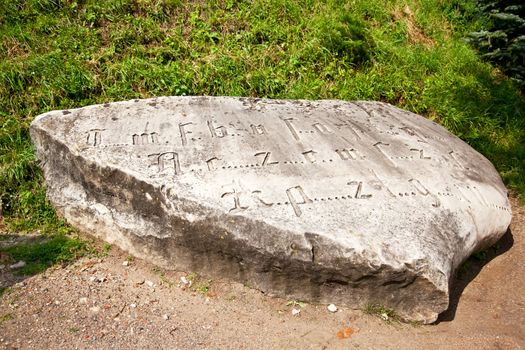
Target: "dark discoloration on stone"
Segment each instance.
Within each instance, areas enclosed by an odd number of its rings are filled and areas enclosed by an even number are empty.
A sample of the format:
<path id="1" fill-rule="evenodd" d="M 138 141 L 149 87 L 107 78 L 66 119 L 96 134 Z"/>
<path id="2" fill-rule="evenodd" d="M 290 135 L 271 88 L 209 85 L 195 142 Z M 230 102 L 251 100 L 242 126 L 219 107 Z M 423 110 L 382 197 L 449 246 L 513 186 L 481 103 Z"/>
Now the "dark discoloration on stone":
<path id="1" fill-rule="evenodd" d="M 505 232 L 510 220 L 506 191 L 497 173 L 487 160 L 438 125 L 413 114 L 382 103 L 329 101 L 295 101 L 199 97 L 195 98 L 161 98 L 112 104 L 111 108 L 93 106 L 66 113 L 50 112 L 32 123 L 31 132 L 38 157 L 42 160 L 50 200 L 68 221 L 86 232 L 103 238 L 138 256 L 168 268 L 185 269 L 242 281 L 262 290 L 293 298 L 363 307 L 368 303 L 379 303 L 394 309 L 406 319 L 431 322 L 447 307 L 450 276 L 466 257 L 496 240 Z"/>

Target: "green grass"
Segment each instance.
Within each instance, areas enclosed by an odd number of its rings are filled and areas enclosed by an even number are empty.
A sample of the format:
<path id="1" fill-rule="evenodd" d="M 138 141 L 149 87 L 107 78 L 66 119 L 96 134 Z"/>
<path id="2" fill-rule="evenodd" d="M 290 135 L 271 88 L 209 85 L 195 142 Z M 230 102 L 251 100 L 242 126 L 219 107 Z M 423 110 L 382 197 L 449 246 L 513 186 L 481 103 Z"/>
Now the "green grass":
<path id="1" fill-rule="evenodd" d="M 23 261 L 27 264 L 16 272 L 21 275 L 33 275 L 44 271 L 51 266 L 58 264 L 69 263 L 90 252 L 92 249 L 87 241 L 77 238 L 64 235 L 56 235 L 51 237 L 42 239 L 35 242 L 24 243 L 20 243 L 13 246 L 5 247 L 0 247 L 0 255 L 9 257 L 7 263 L 15 263 L 19 261 Z"/>
<path id="2" fill-rule="evenodd" d="M 42 176 L 33 155 L 28 134 L 28 125 L 35 116 L 49 110 L 84 106 L 90 104 L 163 95 L 225 95 L 279 98 L 334 99 L 352 100 L 361 99 L 385 101 L 421 114 L 442 124 L 485 155 L 494 163 L 510 189 L 525 199 L 525 102 L 517 87 L 490 65 L 482 61 L 463 39 L 468 32 L 480 29 L 482 23 L 471 0 L 410 0 L 390 1 L 370 0 L 336 1 L 288 0 L 222 1 L 138 0 L 32 0 L 22 1 L 0 0 L 0 192 L 6 224 L 10 230 L 67 230 L 45 198 Z"/>
<path id="3" fill-rule="evenodd" d="M 401 321 L 400 317 L 396 314 L 394 310 L 392 309 L 387 308 L 382 305 L 378 304 L 367 304 L 364 309 L 363 311 L 367 314 L 378 317 L 385 321 L 390 323 L 396 321 L 394 322 L 399 322 Z"/>

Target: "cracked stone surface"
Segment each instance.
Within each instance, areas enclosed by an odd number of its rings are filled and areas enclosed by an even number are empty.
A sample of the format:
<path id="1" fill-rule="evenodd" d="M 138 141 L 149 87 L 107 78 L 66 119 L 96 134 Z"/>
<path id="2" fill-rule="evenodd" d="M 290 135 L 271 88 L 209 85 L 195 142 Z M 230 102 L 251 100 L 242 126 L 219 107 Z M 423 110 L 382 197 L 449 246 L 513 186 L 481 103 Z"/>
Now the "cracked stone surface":
<path id="1" fill-rule="evenodd" d="M 393 309 L 405 319 L 430 323 L 448 307 L 450 279 L 457 267 L 472 253 L 490 246 L 506 232 L 511 220 L 511 212 L 506 190 L 497 172 L 489 161 L 465 143 L 434 122 L 384 103 L 366 102 L 275 100 L 223 97 L 164 97 L 91 106 L 73 110 L 49 112 L 36 118 L 31 127 L 32 140 L 44 171 L 49 199 L 67 220 L 82 231 L 104 239 L 135 255 L 166 268 L 196 271 L 211 276 L 228 277 L 267 292 L 296 299 L 339 304 L 359 308 L 372 302 Z"/>

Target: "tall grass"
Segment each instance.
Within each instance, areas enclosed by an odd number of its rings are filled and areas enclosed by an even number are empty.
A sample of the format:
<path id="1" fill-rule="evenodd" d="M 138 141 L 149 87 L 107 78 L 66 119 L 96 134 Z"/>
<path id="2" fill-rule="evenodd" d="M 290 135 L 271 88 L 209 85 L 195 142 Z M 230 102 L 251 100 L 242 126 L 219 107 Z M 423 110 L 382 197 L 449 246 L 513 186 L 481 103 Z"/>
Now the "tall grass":
<path id="1" fill-rule="evenodd" d="M 28 134 L 28 125 L 37 114 L 54 109 L 79 107 L 89 104 L 162 95 L 225 95 L 279 98 L 338 99 L 365 99 L 385 101 L 421 114 L 442 124 L 484 154 L 496 165 L 508 187 L 522 197 L 525 193 L 525 101 L 517 88 L 496 69 L 481 60 L 463 39 L 468 32 L 479 29 L 483 22 L 471 0 L 416 0 L 394 1 L 366 0 L 342 1 L 285 0 L 225 1 L 129 0 L 32 0 L 22 1 L 0 0 L 0 194 L 7 223 L 12 229 L 23 230 L 63 227 L 45 198 L 41 173 L 34 159 Z"/>

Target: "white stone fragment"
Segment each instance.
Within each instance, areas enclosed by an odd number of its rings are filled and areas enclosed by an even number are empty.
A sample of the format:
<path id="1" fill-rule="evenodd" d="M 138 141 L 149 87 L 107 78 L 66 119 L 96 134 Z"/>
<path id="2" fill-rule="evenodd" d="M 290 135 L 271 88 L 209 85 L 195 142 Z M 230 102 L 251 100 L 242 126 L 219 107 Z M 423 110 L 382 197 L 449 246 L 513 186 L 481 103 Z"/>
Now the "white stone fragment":
<path id="1" fill-rule="evenodd" d="M 337 306 L 333 304 L 329 304 L 327 307 L 328 311 L 332 312 L 333 313 L 337 312 L 338 310 Z"/>

